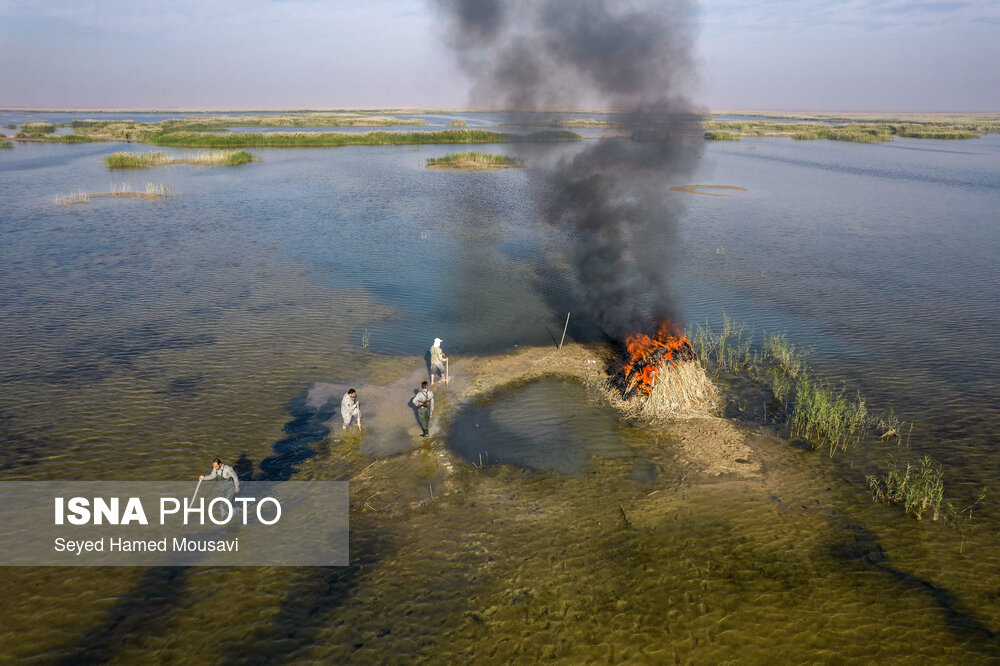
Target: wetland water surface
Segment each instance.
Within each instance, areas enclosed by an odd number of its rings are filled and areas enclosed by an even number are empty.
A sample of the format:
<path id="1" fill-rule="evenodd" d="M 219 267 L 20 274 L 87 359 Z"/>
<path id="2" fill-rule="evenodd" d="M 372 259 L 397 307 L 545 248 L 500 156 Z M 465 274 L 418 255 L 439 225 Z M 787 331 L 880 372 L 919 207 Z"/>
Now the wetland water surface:
<path id="1" fill-rule="evenodd" d="M 675 293 L 687 323 L 728 316 L 761 330 L 784 331 L 822 374 L 915 422 L 909 451 L 867 446 L 832 460 L 762 433 L 752 441 L 764 471 L 752 479 L 696 478 L 673 458 L 670 433 L 626 427 L 550 379 L 453 412 L 432 446 L 367 467 L 363 438 L 326 439 L 329 413 L 309 405 L 308 390 L 317 382 L 378 387 L 408 374 L 436 336 L 455 359 L 531 345 L 552 345 L 571 309 L 570 338 L 594 337 L 594 325 L 581 310 L 563 236 L 538 222 L 528 185 L 548 156 L 579 150 L 575 145 L 488 148 L 526 158 L 527 169 L 466 173 L 428 171 L 423 160 L 456 151 L 454 146 L 253 149 L 261 161 L 234 168 L 162 167 L 122 174 L 104 169 L 103 155 L 146 146 L 18 144 L 0 154 L 0 479 L 196 479 L 216 454 L 257 478 L 355 478 L 361 500 L 352 514 L 352 566 L 340 569 L 9 569 L 0 585 L 0 653 L 9 658 L 137 660 L 309 658 L 336 661 L 562 658 L 567 661 L 764 660 L 780 654 L 790 662 L 889 659 L 985 664 L 1000 658 L 1000 516 L 998 510 L 1000 382 L 997 250 L 1000 245 L 1000 136 L 960 142 L 906 140 L 877 145 L 767 139 L 710 143 L 690 183 L 664 182 L 664 193 L 685 210 L 674 243 Z M 969 524 L 920 523 L 871 501 L 862 478 L 890 454 L 934 456 L 944 467 L 947 495 L 960 502 L 991 485 L 986 501 Z M 59 207 L 56 196 L 105 190 L 123 181 L 141 191 L 147 182 L 169 185 L 177 194 L 162 201 L 98 199 L 85 206 Z M 725 197 L 700 197 L 668 189 L 694 183 L 744 186 Z M 473 467 L 479 445 L 521 464 Z M 429 120 L 432 126 L 460 116 L 472 127 L 496 127 L 499 116 L 460 114 Z M 489 425 L 479 441 L 469 429 L 478 409 Z M 0 124 L 54 119 L 0 114 Z M 453 456 L 442 444 L 453 435 L 464 442 Z M 655 473 L 634 473 L 637 460 Z M 527 394 L 531 408 L 511 406 Z"/>

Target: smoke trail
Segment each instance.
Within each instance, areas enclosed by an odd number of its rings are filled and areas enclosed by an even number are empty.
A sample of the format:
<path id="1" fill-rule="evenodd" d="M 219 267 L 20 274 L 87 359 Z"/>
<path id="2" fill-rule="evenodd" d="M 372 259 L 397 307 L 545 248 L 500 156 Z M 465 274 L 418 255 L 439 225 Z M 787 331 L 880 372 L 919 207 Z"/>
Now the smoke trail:
<path id="1" fill-rule="evenodd" d="M 676 320 L 668 281 L 676 213 L 665 194 L 670 179 L 691 172 L 704 144 L 691 106 L 681 91 L 694 81 L 692 56 L 694 5 L 688 0 L 435 0 L 446 16 L 449 43 L 473 81 L 473 103 L 516 110 L 600 108 L 620 112 L 629 139 L 608 139 L 594 142 L 557 163 L 538 190 L 547 221 L 570 230 L 574 244 L 571 255 L 591 313 L 610 336 L 620 339 L 634 331 L 652 330 L 663 318 Z"/>

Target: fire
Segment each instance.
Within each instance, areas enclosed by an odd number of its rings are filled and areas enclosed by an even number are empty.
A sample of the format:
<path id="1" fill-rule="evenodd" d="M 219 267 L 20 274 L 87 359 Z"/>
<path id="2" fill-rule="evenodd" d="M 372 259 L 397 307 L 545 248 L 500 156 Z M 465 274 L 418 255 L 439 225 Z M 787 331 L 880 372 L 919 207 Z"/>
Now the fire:
<path id="1" fill-rule="evenodd" d="M 655 338 L 642 333 L 635 333 L 627 337 L 625 344 L 627 355 L 622 365 L 619 375 L 622 392 L 627 397 L 636 393 L 647 396 L 651 393 L 655 385 L 657 373 L 666 365 L 694 358 L 694 352 L 689 340 L 675 325 L 668 321 L 664 321 L 659 324 Z"/>

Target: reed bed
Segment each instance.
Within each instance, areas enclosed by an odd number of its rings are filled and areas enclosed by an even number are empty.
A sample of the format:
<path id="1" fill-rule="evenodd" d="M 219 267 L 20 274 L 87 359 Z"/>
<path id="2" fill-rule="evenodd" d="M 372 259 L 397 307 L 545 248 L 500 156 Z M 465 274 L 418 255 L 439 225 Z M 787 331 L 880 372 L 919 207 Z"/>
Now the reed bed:
<path id="1" fill-rule="evenodd" d="M 211 128 L 268 126 L 283 127 L 345 127 L 368 126 L 426 126 L 426 120 L 422 118 L 411 118 L 405 119 L 390 115 L 352 112 L 303 112 L 272 115 L 266 114 L 247 116 L 231 116 L 191 117 L 180 120 L 164 121 L 164 127 L 168 129 L 172 125 L 190 127 L 194 125 Z"/>
<path id="2" fill-rule="evenodd" d="M 28 135 L 35 134 L 51 134 L 56 132 L 56 125 L 53 123 L 42 122 L 40 123 L 25 123 L 21 125 L 21 131 Z"/>
<path id="3" fill-rule="evenodd" d="M 786 415 L 790 435 L 803 439 L 815 449 L 826 448 L 831 457 L 868 438 L 877 436 L 881 441 L 903 444 L 904 424 L 891 409 L 886 413 L 871 413 L 864 397 L 859 394 L 849 395 L 846 389 L 833 386 L 816 377 L 805 361 L 806 350 L 792 345 L 784 335 L 765 335 L 758 344 L 753 332 L 744 325 L 736 325 L 723 314 L 722 329 L 717 331 L 706 325 L 697 325 L 687 334 L 698 357 L 708 370 L 717 374 L 744 375 L 770 390 L 772 397 L 771 413 Z"/>
<path id="4" fill-rule="evenodd" d="M 957 116 L 954 120 L 934 120 L 917 117 L 908 121 L 888 117 L 884 120 L 859 118 L 855 120 L 830 116 L 816 119 L 812 122 L 804 122 L 792 116 L 773 120 L 717 121 L 706 120 L 702 123 L 706 130 L 705 138 L 711 140 L 729 140 L 722 133 L 730 133 L 740 136 L 769 137 L 789 137 L 799 140 L 816 140 L 820 139 L 869 143 L 878 143 L 890 141 L 897 137 L 949 140 L 971 139 L 987 133 L 1000 133 L 1000 119 L 989 117 L 982 118 Z"/>
<path id="5" fill-rule="evenodd" d="M 423 132 L 377 131 L 362 133 L 324 132 L 292 132 L 217 134 L 204 134 L 188 132 L 162 133 L 148 137 L 148 142 L 155 145 L 223 148 L 268 147 L 321 147 L 359 145 L 408 145 L 431 144 L 546 142 L 581 140 L 580 136 L 571 132 L 542 131 L 524 135 L 510 134 L 484 130 L 455 129 Z"/>
<path id="6" fill-rule="evenodd" d="M 466 120 L 457 119 L 456 120 L 452 120 L 446 123 L 446 126 L 451 127 L 466 127 L 467 125 Z"/>
<path id="7" fill-rule="evenodd" d="M 518 159 L 505 156 L 478 152 L 451 153 L 440 158 L 426 158 L 426 168 L 450 170 L 480 170 L 510 168 L 519 168 L 524 166 L 523 161 Z"/>
<path id="8" fill-rule="evenodd" d="M 813 140 L 822 139 L 863 143 L 879 143 L 893 140 L 893 132 L 887 127 L 872 127 L 836 126 L 834 127 L 822 127 L 794 133 L 791 137 L 796 140 Z"/>
<path id="9" fill-rule="evenodd" d="M 150 199 L 160 199 L 175 195 L 172 188 L 164 184 L 147 183 L 144 192 L 133 191 L 130 184 L 125 183 L 113 186 L 110 193 L 88 193 L 80 192 L 64 197 L 57 198 L 56 202 L 62 205 L 76 205 L 89 203 L 89 199 L 107 197 Z"/>
<path id="10" fill-rule="evenodd" d="M 105 163 L 108 169 L 139 169 L 158 165 L 189 164 L 201 166 L 238 166 L 255 160 L 254 156 L 246 151 L 238 150 L 208 150 L 186 158 L 172 158 L 161 152 L 155 151 L 144 153 L 118 152 L 105 157 Z"/>
<path id="11" fill-rule="evenodd" d="M 13 145 L 11 141 L 3 139 L 4 140 L 0 140 L 0 149 L 8 149 L 12 148 Z"/>
<path id="12" fill-rule="evenodd" d="M 730 131 L 709 131 L 704 134 L 705 140 L 716 141 L 737 141 L 741 140 L 741 135 L 738 133 Z"/>
<path id="13" fill-rule="evenodd" d="M 624 127 L 623 122 L 609 120 L 589 118 L 555 118 L 549 122 L 549 126 L 555 128 L 601 129 L 620 129 Z"/>
<path id="14" fill-rule="evenodd" d="M 905 512 L 920 521 L 929 509 L 933 520 L 938 520 L 944 500 L 944 481 L 942 467 L 928 456 L 924 456 L 921 460 L 919 466 L 897 462 L 894 457 L 889 455 L 887 469 L 884 473 L 874 473 L 866 475 L 866 480 L 872 492 L 873 501 L 888 504 L 898 504 L 903 506 Z"/>

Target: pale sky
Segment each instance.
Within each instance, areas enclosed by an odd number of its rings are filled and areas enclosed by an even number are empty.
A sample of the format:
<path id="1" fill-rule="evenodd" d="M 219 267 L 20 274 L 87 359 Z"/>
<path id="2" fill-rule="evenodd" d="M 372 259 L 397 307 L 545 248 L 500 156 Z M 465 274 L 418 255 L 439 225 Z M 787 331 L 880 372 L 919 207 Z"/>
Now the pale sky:
<path id="1" fill-rule="evenodd" d="M 0 0 L 0 107 L 144 108 L 225 109 L 463 106 L 469 103 L 468 86 L 444 41 L 439 18 L 426 0 L 112 0 Z M 702 0 L 697 22 L 700 87 L 689 94 L 702 107 L 721 109 L 868 111 L 1000 111 L 1000 0 Z"/>

